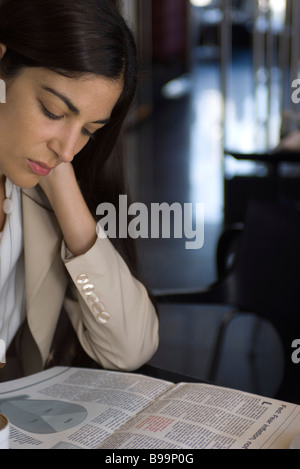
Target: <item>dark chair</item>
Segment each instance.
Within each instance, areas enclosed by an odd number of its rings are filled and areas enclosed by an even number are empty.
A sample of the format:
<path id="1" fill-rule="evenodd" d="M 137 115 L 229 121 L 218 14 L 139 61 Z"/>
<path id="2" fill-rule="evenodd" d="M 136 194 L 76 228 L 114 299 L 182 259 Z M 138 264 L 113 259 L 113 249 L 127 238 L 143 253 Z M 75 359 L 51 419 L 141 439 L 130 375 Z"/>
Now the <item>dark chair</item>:
<path id="1" fill-rule="evenodd" d="M 284 355 L 284 374 L 280 388 L 275 397 L 289 401 L 300 403 L 300 366 L 292 362 L 292 342 L 296 339 L 300 339 L 300 212 L 286 207 L 260 201 L 250 201 L 248 207 L 243 230 L 239 234 L 239 241 L 233 264 L 228 269 L 223 266 L 222 275 L 218 281 L 204 290 L 193 292 L 161 292 L 156 294 L 157 301 L 190 304 L 220 304 L 232 306 L 232 310 L 225 316 L 221 326 L 215 350 L 210 379 L 214 377 L 221 351 L 226 327 L 230 320 L 238 314 L 247 313 L 254 313 L 257 317 L 268 321 L 275 327 L 282 343 Z M 224 241 L 227 246 L 228 242 L 225 236 Z"/>
<path id="2" fill-rule="evenodd" d="M 263 164 L 267 171 L 264 176 L 247 174 L 234 176 L 229 178 L 225 177 L 224 184 L 225 209 L 224 214 L 226 224 L 230 224 L 244 221 L 245 212 L 249 198 L 254 198 L 270 202 L 279 203 L 287 201 L 290 204 L 299 207 L 300 189 L 300 181 L 299 172 L 300 154 L 298 144 L 299 138 L 297 138 L 297 144 L 293 150 L 285 149 L 283 141 L 276 149 L 263 153 L 239 153 L 226 148 L 224 152 L 225 158 L 229 155 L 238 162 L 246 161 L 250 161 L 257 164 Z M 287 176 L 283 170 L 288 166 L 293 172 L 293 177 Z"/>

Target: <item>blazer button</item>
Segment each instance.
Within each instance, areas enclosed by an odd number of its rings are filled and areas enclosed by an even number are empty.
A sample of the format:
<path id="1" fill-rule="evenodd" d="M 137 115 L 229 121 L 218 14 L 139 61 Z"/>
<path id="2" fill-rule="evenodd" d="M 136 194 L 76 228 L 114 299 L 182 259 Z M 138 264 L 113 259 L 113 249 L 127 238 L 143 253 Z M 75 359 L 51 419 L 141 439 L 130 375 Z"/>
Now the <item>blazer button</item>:
<path id="1" fill-rule="evenodd" d="M 95 315 L 98 322 L 102 324 L 107 324 L 110 318 L 110 314 L 105 311 L 104 309 L 104 305 L 101 303 L 95 303 L 92 308 L 92 311 Z"/>
<path id="2" fill-rule="evenodd" d="M 95 287 L 94 284 L 90 283 L 86 283 L 88 284 L 85 284 L 82 288 L 83 291 L 86 296 L 90 296 L 90 295 L 94 294 Z"/>
<path id="3" fill-rule="evenodd" d="M 93 305 L 93 304 L 98 303 L 100 303 L 100 299 L 98 295 L 99 294 L 93 293 L 92 294 L 88 296 L 88 302 Z"/>
<path id="4" fill-rule="evenodd" d="M 104 325 L 107 324 L 110 318 L 110 314 L 106 312 L 102 311 L 104 312 L 99 313 L 97 317 L 97 320 L 99 323 Z"/>
<path id="5" fill-rule="evenodd" d="M 77 278 L 77 283 L 81 285 L 83 285 L 89 283 L 90 280 L 89 279 L 87 275 L 85 274 L 80 274 Z"/>

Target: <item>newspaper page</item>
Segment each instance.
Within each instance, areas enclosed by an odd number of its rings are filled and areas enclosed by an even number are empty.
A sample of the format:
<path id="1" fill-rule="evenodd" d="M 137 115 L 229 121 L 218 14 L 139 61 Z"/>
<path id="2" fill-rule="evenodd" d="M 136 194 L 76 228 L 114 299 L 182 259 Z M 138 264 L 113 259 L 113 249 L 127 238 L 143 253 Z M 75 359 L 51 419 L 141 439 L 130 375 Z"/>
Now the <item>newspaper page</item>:
<path id="1" fill-rule="evenodd" d="M 107 439 L 98 447 L 102 449 L 166 449 L 268 449 L 273 448 L 283 449 L 288 448 L 296 435 L 300 434 L 300 407 L 294 404 L 287 403 L 240 391 L 204 384 L 179 384 L 168 392 L 145 410 L 125 424 L 122 429 Z"/>
<path id="2" fill-rule="evenodd" d="M 136 374 L 113 372 L 102 370 L 57 367 L 32 376 L 0 385 L 0 412 L 9 418 L 11 424 L 10 441 L 11 449 L 163 449 L 233 449 L 288 448 L 295 436 L 300 435 L 300 406 L 240 391 L 207 384 L 182 383 L 177 385 L 158 379 Z"/>
<path id="3" fill-rule="evenodd" d="M 5 383 L 0 385 L 0 413 L 5 415 L 10 421 L 10 449 L 94 449 L 111 434 L 137 413 L 148 406 L 150 402 L 165 392 L 173 384 L 168 382 L 141 375 L 113 372 L 101 370 L 56 367 L 29 377 Z"/>

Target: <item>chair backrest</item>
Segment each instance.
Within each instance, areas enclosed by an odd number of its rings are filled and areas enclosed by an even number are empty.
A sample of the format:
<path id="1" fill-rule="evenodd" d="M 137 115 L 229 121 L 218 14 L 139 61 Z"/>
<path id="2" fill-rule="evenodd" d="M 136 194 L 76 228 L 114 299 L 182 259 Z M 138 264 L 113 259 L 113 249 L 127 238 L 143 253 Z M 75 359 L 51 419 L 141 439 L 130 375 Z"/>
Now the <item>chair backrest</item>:
<path id="1" fill-rule="evenodd" d="M 231 301 L 240 307 L 255 311 L 282 329 L 289 328 L 292 324 L 300 329 L 300 212 L 296 210 L 274 204 L 254 200 L 249 202 L 243 235 L 236 259 L 235 265 L 230 275 L 232 284 L 230 291 Z"/>
<path id="2" fill-rule="evenodd" d="M 282 399 L 300 403 L 300 364 L 293 363 L 292 358 L 293 349 L 292 345 L 293 341 L 300 338 L 300 211 L 260 201 L 250 201 L 248 208 L 243 235 L 233 268 L 224 280 L 226 285 L 227 299 L 230 303 L 238 306 L 241 311 L 250 311 L 267 320 L 274 325 L 282 342 L 285 366 L 284 375 L 281 385 L 276 397 Z"/>
<path id="3" fill-rule="evenodd" d="M 300 211 L 267 202 L 251 200 L 248 205 L 247 213 L 243 230 L 239 240 L 234 262 L 229 270 L 215 283 L 202 291 L 165 293 L 157 296 L 157 300 L 180 303 L 217 303 L 230 305 L 242 312 L 253 313 L 269 321 L 277 331 L 282 343 L 284 355 L 284 374 L 281 385 L 276 397 L 285 400 L 300 403 L 300 364 L 293 363 L 292 358 L 293 349 L 292 345 L 293 341 L 300 338 Z"/>

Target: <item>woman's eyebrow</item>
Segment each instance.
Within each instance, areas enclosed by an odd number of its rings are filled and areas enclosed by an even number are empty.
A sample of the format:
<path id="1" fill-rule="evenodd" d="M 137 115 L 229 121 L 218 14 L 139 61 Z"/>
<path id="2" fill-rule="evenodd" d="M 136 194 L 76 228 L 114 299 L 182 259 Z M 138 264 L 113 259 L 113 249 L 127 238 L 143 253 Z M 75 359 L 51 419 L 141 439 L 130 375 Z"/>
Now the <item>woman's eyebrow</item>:
<path id="1" fill-rule="evenodd" d="M 53 88 L 45 86 L 42 85 L 41 88 L 46 91 L 53 94 L 54 95 L 63 101 L 73 114 L 77 115 L 81 115 L 79 110 L 70 100 L 70 99 L 53 89 Z M 95 122 L 91 122 L 94 124 L 106 124 L 110 122 L 110 118 L 106 119 L 102 119 Z"/>

